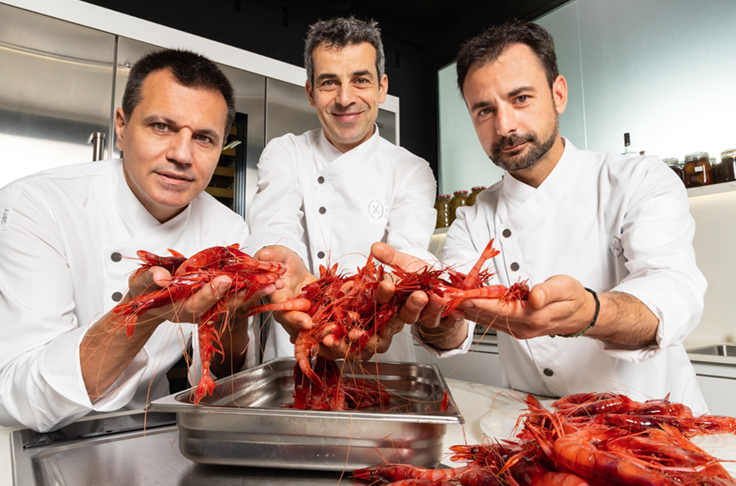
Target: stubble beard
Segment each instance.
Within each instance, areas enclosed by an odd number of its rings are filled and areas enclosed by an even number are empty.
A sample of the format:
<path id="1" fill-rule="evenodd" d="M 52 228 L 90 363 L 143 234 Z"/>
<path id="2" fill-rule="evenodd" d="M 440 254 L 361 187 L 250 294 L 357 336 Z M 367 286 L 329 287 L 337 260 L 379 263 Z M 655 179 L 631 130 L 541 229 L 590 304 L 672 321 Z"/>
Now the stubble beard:
<path id="1" fill-rule="evenodd" d="M 522 134 L 513 134 L 508 137 L 504 137 L 492 145 L 490 158 L 494 164 L 503 169 L 510 172 L 526 169 L 532 166 L 538 161 L 551 149 L 554 144 L 559 132 L 559 121 L 556 116 L 553 130 L 547 140 L 540 142 L 536 134 L 532 133 Z M 530 142 L 526 155 L 519 155 L 524 149 L 524 148 L 511 152 L 501 152 L 505 148 L 511 147 L 526 142 Z"/>

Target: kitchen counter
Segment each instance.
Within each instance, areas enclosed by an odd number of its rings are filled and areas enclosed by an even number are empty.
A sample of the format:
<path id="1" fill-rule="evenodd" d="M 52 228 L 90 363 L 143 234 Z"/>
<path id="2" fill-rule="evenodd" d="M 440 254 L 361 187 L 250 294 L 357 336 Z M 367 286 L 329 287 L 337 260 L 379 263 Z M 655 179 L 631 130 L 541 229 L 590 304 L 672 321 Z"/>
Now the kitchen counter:
<path id="1" fill-rule="evenodd" d="M 449 451 L 449 446 L 467 443 L 478 443 L 484 435 L 480 427 L 481 418 L 492 410 L 504 407 L 520 407 L 521 398 L 517 393 L 503 388 L 451 379 L 446 379 L 459 409 L 467 422 L 463 426 L 455 425 L 448 426 L 444 441 L 445 451 Z M 214 472 L 221 473 L 235 484 L 251 484 L 242 482 L 245 469 L 236 467 L 199 465 L 188 461 L 179 454 L 175 439 L 176 435 L 176 427 L 163 428 L 151 430 L 143 445 L 150 444 L 151 451 L 170 447 L 175 464 L 145 464 L 146 451 L 140 451 L 142 461 L 132 467 L 166 468 L 170 470 L 171 484 L 204 484 L 201 479 Z M 255 484 L 287 484 L 291 483 L 275 477 L 295 478 L 293 484 L 307 484 L 301 477 L 305 475 L 310 477 L 308 484 L 321 485 L 334 485 L 340 478 L 340 473 L 291 471 L 277 471 L 266 469 L 248 468 L 249 474 L 244 475 L 253 478 Z M 24 429 L 22 427 L 0 428 L 0 486 L 13 486 L 12 464 L 10 440 L 12 432 Z M 107 477 L 105 483 L 114 484 L 142 484 L 131 480 L 134 474 L 127 478 L 117 478 L 113 472 L 118 465 L 100 465 L 98 469 L 110 473 L 113 477 Z M 451 466 L 449 459 L 445 459 L 441 463 Z M 221 484 L 232 484 L 226 479 Z M 154 484 L 166 484 L 158 481 Z M 252 477 L 257 474 L 258 478 Z"/>

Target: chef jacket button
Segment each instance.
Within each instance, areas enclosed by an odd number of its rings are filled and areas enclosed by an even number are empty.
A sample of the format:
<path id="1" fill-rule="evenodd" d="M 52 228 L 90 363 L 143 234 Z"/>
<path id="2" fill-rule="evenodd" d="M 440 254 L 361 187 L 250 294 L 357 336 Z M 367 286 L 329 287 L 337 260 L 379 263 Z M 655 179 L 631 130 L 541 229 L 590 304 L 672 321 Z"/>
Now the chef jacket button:
<path id="1" fill-rule="evenodd" d="M 317 180 L 319 184 L 323 184 L 325 180 L 324 177 L 320 176 Z"/>
<path id="2" fill-rule="evenodd" d="M 510 229 L 504 229 L 502 233 L 503 236 L 507 238 L 511 236 L 511 234 L 512 234 Z"/>
<path id="3" fill-rule="evenodd" d="M 513 271 L 518 271 L 520 267 L 518 263 L 517 262 L 513 262 L 510 266 L 510 269 Z"/>
<path id="4" fill-rule="evenodd" d="M 114 292 L 112 295 L 112 300 L 116 302 L 118 302 L 121 300 L 123 296 L 121 292 Z"/>
<path id="5" fill-rule="evenodd" d="M 549 377 L 553 376 L 554 372 L 553 370 L 549 368 L 545 368 L 543 371 L 544 374 Z"/>
<path id="6" fill-rule="evenodd" d="M 317 255 L 319 259 L 323 259 L 325 257 L 325 253 L 323 251 L 319 251 Z"/>
<path id="7" fill-rule="evenodd" d="M 321 214 L 325 214 L 326 212 L 326 208 L 324 207 L 320 207 L 319 209 L 319 213 Z"/>
<path id="8" fill-rule="evenodd" d="M 122 258 L 122 255 L 118 252 L 113 252 L 111 255 L 111 260 L 115 262 L 119 262 Z"/>

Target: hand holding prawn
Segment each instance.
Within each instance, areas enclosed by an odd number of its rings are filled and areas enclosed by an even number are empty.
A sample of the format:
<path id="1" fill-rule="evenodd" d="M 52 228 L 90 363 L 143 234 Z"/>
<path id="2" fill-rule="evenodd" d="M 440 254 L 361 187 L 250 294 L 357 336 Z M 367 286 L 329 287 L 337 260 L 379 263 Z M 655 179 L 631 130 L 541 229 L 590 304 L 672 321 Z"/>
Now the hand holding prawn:
<path id="1" fill-rule="evenodd" d="M 457 308 L 463 311 L 466 318 L 482 325 L 507 333 L 518 339 L 527 339 L 540 336 L 574 334 L 587 327 L 593 319 L 596 311 L 596 304 L 592 294 L 585 290 L 582 284 L 574 278 L 564 275 L 549 277 L 545 282 L 536 285 L 529 291 L 526 303 L 517 300 L 469 299 L 459 304 Z"/>

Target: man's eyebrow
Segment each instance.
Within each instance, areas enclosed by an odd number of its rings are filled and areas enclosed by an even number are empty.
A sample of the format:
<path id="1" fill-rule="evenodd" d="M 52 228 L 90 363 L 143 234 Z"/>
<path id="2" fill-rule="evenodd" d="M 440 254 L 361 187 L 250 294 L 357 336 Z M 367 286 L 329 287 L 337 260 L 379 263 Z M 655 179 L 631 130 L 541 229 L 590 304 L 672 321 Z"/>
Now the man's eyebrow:
<path id="1" fill-rule="evenodd" d="M 512 98 L 517 96 L 525 92 L 534 92 L 536 91 L 533 86 L 523 86 L 513 90 L 507 94 L 507 97 Z"/>
<path id="2" fill-rule="evenodd" d="M 321 81 L 326 79 L 330 79 L 337 78 L 337 75 L 332 73 L 321 73 L 316 79 L 317 81 Z"/>
<path id="3" fill-rule="evenodd" d="M 159 123 L 163 123 L 177 129 L 177 125 L 175 121 L 164 116 L 155 114 L 144 118 L 144 124 Z M 199 129 L 194 132 L 201 135 L 205 135 L 211 138 L 216 142 L 220 140 L 220 134 L 216 130 L 206 129 Z"/>
<path id="4" fill-rule="evenodd" d="M 483 108 L 490 106 L 492 106 L 492 103 L 487 101 L 479 101 L 475 103 L 471 106 L 471 111 L 474 111 L 478 109 Z"/>
<path id="5" fill-rule="evenodd" d="M 364 76 L 373 77 L 373 73 L 369 70 L 364 70 L 360 71 L 357 71 L 352 74 L 354 76 Z"/>

